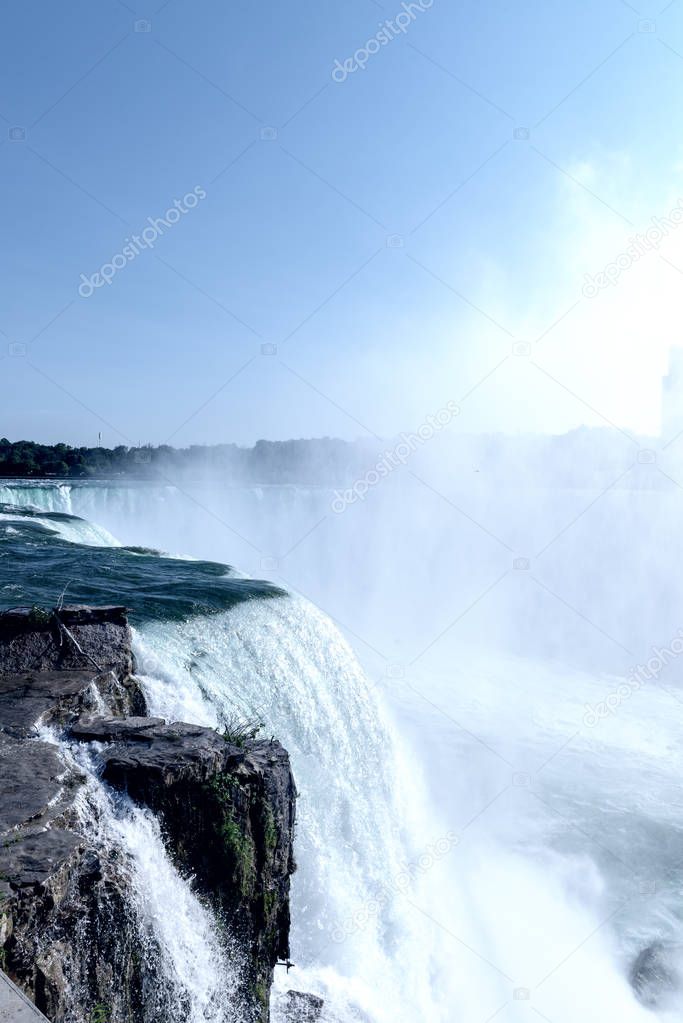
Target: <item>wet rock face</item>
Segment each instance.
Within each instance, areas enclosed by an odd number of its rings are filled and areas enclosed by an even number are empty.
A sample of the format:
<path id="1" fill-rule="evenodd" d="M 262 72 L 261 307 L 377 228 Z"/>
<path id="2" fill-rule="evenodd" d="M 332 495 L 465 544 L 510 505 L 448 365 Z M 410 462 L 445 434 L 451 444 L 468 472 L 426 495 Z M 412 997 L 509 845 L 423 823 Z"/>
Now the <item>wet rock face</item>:
<path id="1" fill-rule="evenodd" d="M 94 713 L 106 707 L 110 712 L 122 715 L 145 713 L 145 701 L 138 682 L 129 675 L 120 676 L 112 671 L 102 674 L 91 670 L 34 671 L 12 674 L 0 674 L 0 735 L 13 735 L 19 738 L 35 738 L 36 724 L 61 726 L 77 720 L 86 712 Z"/>
<path id="2" fill-rule="evenodd" d="M 139 934 L 129 910 L 125 876 L 114 859 L 102 860 L 75 832 L 53 829 L 25 837 L 19 844 L 22 853 L 12 862 L 6 899 L 1 908 L 3 927 L 0 936 L 4 952 L 4 968 L 49 1020 L 58 1023 L 88 1023 L 97 1018 L 97 1007 L 107 1007 L 102 1019 L 128 1021 L 143 1020 L 143 977 L 139 968 Z"/>
<path id="3" fill-rule="evenodd" d="M 207 900 L 240 943 L 251 952 L 242 990 L 248 1002 L 256 1003 L 263 1019 L 267 1019 L 267 1004 L 275 962 L 289 958 L 289 880 L 294 868 L 292 843 L 296 794 L 287 753 L 277 741 L 251 741 L 243 747 L 234 746 L 213 730 L 181 723 L 165 724 L 161 719 L 137 718 L 122 720 L 110 719 L 80 721 L 69 729 L 69 736 L 84 741 L 93 740 L 107 744 L 100 755 L 103 779 L 115 789 L 126 792 L 136 803 L 147 807 L 160 819 L 169 849 L 182 872 L 194 876 L 196 890 Z"/>
<path id="4" fill-rule="evenodd" d="M 74 803 L 85 782 L 79 768 L 67 767 L 57 747 L 41 740 L 34 726 L 39 719 L 72 741 L 96 752 L 104 781 L 159 816 L 169 854 L 182 872 L 194 876 L 196 889 L 249 954 L 243 993 L 261 1021 L 266 1021 L 274 964 L 289 955 L 289 878 L 294 869 L 292 846 L 296 794 L 286 751 L 275 741 L 234 746 L 213 730 L 146 717 L 143 695 L 131 674 L 130 633 L 122 609 L 75 609 L 64 620 L 77 645 L 62 651 L 59 628 L 40 620 L 32 633 L 26 617 L 0 616 L 0 664 L 13 670 L 0 672 L 0 952 L 5 969 L 53 1023 L 89 1023 L 103 1006 L 116 1023 L 146 1022 L 154 980 L 144 956 L 130 904 L 127 874 L 117 856 L 94 847 L 82 833 Z M 20 663 L 24 654 L 33 662 L 30 669 Z"/>
<path id="5" fill-rule="evenodd" d="M 115 975 L 127 978 L 106 1001 L 117 1011 L 117 1018 L 134 1020 L 140 1005 L 140 988 L 132 967 L 138 938 L 126 909 L 125 879 L 116 863 L 102 864 L 79 832 L 73 804 L 84 782 L 78 771 L 67 769 L 56 745 L 40 740 L 37 723 L 60 729 L 84 715 L 106 708 L 113 714 L 145 713 L 145 702 L 138 684 L 131 676 L 130 632 L 122 609 L 75 609 L 58 611 L 73 639 L 63 633 L 52 617 L 27 611 L 0 615 L 0 919 L 0 947 L 3 967 L 50 1020 L 90 1021 L 92 1006 L 106 1002 L 102 993 Z"/>

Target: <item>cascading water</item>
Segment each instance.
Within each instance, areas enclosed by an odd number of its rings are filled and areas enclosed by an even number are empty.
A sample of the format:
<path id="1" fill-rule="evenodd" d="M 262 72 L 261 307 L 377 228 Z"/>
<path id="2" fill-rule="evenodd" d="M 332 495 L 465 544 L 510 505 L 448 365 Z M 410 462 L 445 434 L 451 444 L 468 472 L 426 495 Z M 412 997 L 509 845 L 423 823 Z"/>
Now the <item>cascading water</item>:
<path id="1" fill-rule="evenodd" d="M 264 552 L 263 570 L 314 595 L 346 625 L 368 674 L 327 616 L 299 595 L 239 603 L 218 613 L 148 614 L 136 627 L 135 647 L 153 713 L 212 725 L 235 716 L 257 718 L 289 748 L 301 794 L 293 904 L 293 972 L 276 971 L 275 1009 L 288 986 L 321 993 L 328 1021 L 472 1023 L 545 1017 L 555 1023 L 644 1022 L 654 1015 L 637 1001 L 627 978 L 636 955 L 659 939 L 675 950 L 683 937 L 680 787 L 681 771 L 675 658 L 650 682 L 632 690 L 606 718 L 588 712 L 619 691 L 628 667 L 677 634 L 678 601 L 647 606 L 626 580 L 638 568 L 642 587 L 667 594 L 675 584 L 649 538 L 679 513 L 670 495 L 615 493 L 604 501 L 590 531 L 582 519 L 575 542 L 595 554 L 588 588 L 572 565 L 558 586 L 557 549 L 553 547 L 541 590 L 501 552 L 507 573 L 492 591 L 493 615 L 485 619 L 483 591 L 501 575 L 495 541 L 436 518 L 416 554 L 385 535 L 384 498 L 340 517 L 345 540 L 332 545 L 327 522 L 303 540 L 330 500 L 318 490 L 226 491 L 189 501 L 170 489 L 85 485 L 70 490 L 70 512 L 89 514 L 123 539 L 226 560 L 231 544 L 245 556 L 234 561 L 251 568 Z M 579 493 L 533 495 L 544 511 L 509 505 L 497 521 L 483 491 L 476 515 L 498 535 L 515 536 L 514 552 L 539 549 L 592 498 Z M 18 486 L 0 499 L 65 512 L 65 494 L 53 486 Z M 680 1019 L 681 998 L 674 990 L 655 1012 L 658 1019 Z M 399 507 L 399 529 L 424 519 L 420 503 Z M 466 641 L 453 625 L 458 607 L 470 608 Z M 277 536 L 275 504 L 293 533 Z M 219 515 L 226 525 L 217 538 L 206 526 Z M 265 554 L 287 554 L 274 568 Z M 352 549 L 358 557 L 355 567 L 344 565 Z"/>
<path id="2" fill-rule="evenodd" d="M 137 635 L 135 649 L 152 714 L 213 724 L 236 716 L 263 720 L 267 733 L 279 736 L 290 751 L 299 790 L 297 852 L 300 870 L 294 884 L 293 947 L 299 969 L 281 980 L 324 994 L 330 1019 L 396 1020 L 426 1011 L 434 1020 L 447 1020 L 439 991 L 428 990 L 429 963 L 438 942 L 427 919 L 414 919 L 407 905 L 396 899 L 390 885 L 402 882 L 409 898 L 417 880 L 408 865 L 438 846 L 441 857 L 450 852 L 450 836 L 440 834 L 433 821 L 414 817 L 421 789 L 418 773 L 400 762 L 375 700 L 350 649 L 328 619 L 299 597 L 244 605 L 220 617 L 193 620 L 173 626 L 148 624 Z"/>

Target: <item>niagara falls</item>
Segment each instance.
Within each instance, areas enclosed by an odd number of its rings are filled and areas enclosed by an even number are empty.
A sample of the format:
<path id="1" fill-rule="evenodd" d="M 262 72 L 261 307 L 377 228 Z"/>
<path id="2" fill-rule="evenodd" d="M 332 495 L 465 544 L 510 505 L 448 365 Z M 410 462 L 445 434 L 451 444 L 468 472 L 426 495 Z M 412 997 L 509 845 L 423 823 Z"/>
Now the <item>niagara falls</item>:
<path id="1" fill-rule="evenodd" d="M 676 128 L 683 63 L 683 4 L 661 0 L 550 0 L 545 5 L 445 0 L 272 3 L 103 0 L 96 5 L 28 0 L 1 12 L 0 160 L 5 178 L 0 315 L 0 1019 L 9 1023 L 586 1023 L 673 1023 L 683 1017 L 683 338 L 679 300 L 683 270 L 683 168 Z"/>

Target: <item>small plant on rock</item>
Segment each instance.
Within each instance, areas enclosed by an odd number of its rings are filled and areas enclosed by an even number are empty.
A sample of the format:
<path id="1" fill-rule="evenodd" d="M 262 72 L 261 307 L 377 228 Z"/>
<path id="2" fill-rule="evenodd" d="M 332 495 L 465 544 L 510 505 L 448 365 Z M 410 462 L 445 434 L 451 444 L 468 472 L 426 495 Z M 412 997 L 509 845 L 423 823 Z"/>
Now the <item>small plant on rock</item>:
<path id="1" fill-rule="evenodd" d="M 226 742 L 239 747 L 243 748 L 250 742 L 254 741 L 264 726 L 263 722 L 254 718 L 242 718 L 234 716 L 227 719 L 224 724 L 222 735 Z"/>

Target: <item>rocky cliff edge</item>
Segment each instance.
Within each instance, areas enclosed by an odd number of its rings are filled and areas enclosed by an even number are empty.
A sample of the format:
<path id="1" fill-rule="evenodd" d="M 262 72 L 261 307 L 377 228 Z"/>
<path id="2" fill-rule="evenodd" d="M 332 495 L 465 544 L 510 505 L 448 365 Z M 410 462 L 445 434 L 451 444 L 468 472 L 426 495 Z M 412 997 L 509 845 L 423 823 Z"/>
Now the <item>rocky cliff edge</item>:
<path id="1" fill-rule="evenodd" d="M 0 615 L 0 966 L 53 1023 L 134 1022 L 146 1020 L 156 983 L 153 958 L 142 952 L 124 863 L 84 828 L 79 803 L 89 779 L 69 751 L 89 750 L 108 791 L 123 794 L 158 817 L 167 850 L 183 876 L 191 876 L 195 892 L 212 910 L 220 928 L 246 951 L 241 994 L 252 1018 L 266 1023 L 274 966 L 289 957 L 289 885 L 294 866 L 292 849 L 296 793 L 287 753 L 277 741 L 249 741 L 235 745 L 212 729 L 148 718 L 143 693 L 135 678 L 126 608 L 67 607 L 46 611 L 20 608 Z"/>

